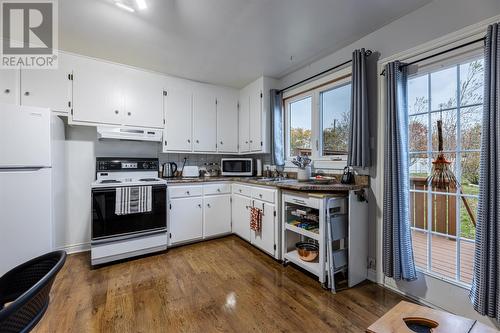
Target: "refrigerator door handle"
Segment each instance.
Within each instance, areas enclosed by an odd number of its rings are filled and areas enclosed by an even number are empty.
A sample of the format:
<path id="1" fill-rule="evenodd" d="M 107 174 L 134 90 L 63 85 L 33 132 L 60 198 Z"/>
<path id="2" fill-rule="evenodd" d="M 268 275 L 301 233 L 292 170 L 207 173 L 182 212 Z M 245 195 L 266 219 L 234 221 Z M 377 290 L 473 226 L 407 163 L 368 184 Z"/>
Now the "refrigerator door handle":
<path id="1" fill-rule="evenodd" d="M 42 169 L 48 168 L 50 167 L 42 166 L 32 166 L 28 167 L 20 167 L 16 168 L 14 167 L 0 168 L 0 173 L 5 172 L 19 172 L 17 173 L 26 172 L 31 172 L 38 171 Z"/>

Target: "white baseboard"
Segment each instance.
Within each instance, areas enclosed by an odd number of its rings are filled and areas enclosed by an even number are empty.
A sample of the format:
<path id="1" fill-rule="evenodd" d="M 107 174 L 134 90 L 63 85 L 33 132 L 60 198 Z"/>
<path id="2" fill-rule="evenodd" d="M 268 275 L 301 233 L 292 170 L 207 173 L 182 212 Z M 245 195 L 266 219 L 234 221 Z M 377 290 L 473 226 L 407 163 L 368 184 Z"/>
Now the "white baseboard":
<path id="1" fill-rule="evenodd" d="M 70 254 L 88 251 L 90 250 L 90 242 L 84 242 L 86 243 L 81 243 L 69 245 L 62 246 L 55 248 L 58 250 L 63 250 Z"/>
<path id="2" fill-rule="evenodd" d="M 376 270 L 372 269 L 368 269 L 367 274 L 367 279 L 370 281 L 377 283 L 377 274 Z"/>

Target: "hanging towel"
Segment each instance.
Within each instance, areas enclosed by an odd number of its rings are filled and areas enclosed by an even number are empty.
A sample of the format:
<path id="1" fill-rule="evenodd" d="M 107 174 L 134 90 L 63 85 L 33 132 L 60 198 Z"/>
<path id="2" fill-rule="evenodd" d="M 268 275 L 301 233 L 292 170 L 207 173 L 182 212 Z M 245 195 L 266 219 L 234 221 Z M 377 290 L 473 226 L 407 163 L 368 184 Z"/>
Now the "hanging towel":
<path id="1" fill-rule="evenodd" d="M 262 217 L 263 213 L 261 209 L 253 207 L 251 207 L 250 216 L 250 226 L 251 230 L 253 230 L 257 232 L 261 232 L 262 228 Z"/>
<path id="2" fill-rule="evenodd" d="M 120 187 L 116 188 L 115 209 L 115 215 L 123 215 L 139 213 L 150 212 L 152 209 L 152 186 L 138 186 L 136 187 Z"/>

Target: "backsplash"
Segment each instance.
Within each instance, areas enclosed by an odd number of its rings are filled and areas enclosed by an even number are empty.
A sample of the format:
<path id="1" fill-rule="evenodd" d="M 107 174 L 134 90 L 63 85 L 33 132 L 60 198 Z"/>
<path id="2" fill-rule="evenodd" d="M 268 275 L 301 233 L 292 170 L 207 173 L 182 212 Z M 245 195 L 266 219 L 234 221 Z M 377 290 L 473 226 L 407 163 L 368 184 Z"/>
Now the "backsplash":
<path id="1" fill-rule="evenodd" d="M 271 160 L 271 154 L 263 154 L 241 155 L 235 155 L 227 154 L 229 155 L 211 154 L 200 154 L 178 153 L 159 153 L 158 156 L 160 163 L 173 162 L 177 164 L 180 169 L 183 163 L 184 158 L 187 157 L 186 165 L 193 166 L 198 166 L 202 167 L 206 163 L 216 163 L 220 164 L 221 158 L 247 158 L 262 159 L 263 165 L 270 164 Z"/>

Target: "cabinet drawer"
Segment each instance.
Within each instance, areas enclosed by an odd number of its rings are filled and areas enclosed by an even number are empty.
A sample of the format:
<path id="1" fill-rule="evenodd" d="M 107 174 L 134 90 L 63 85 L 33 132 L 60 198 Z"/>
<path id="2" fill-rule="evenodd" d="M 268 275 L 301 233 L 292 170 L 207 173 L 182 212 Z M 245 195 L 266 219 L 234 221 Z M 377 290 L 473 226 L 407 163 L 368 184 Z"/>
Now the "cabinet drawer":
<path id="1" fill-rule="evenodd" d="M 285 202 L 291 203 L 308 207 L 319 209 L 321 199 L 316 198 L 312 198 L 308 196 L 295 195 L 288 194 L 284 194 L 281 199 Z"/>
<path id="2" fill-rule="evenodd" d="M 256 187 L 252 187 L 252 197 L 256 199 L 266 201 L 272 203 L 274 203 L 275 199 L 275 190 Z"/>
<path id="3" fill-rule="evenodd" d="M 169 187 L 168 190 L 169 196 L 170 198 L 191 197 L 201 196 L 202 194 L 202 186 L 179 186 L 177 187 Z"/>
<path id="4" fill-rule="evenodd" d="M 203 191 L 204 195 L 223 194 L 228 194 L 231 192 L 231 188 L 230 184 L 224 183 L 222 184 L 205 184 L 203 187 Z"/>
<path id="5" fill-rule="evenodd" d="M 251 187 L 239 184 L 233 184 L 232 187 L 233 190 L 232 190 L 234 194 L 239 194 L 241 195 L 250 197 L 252 193 Z"/>

